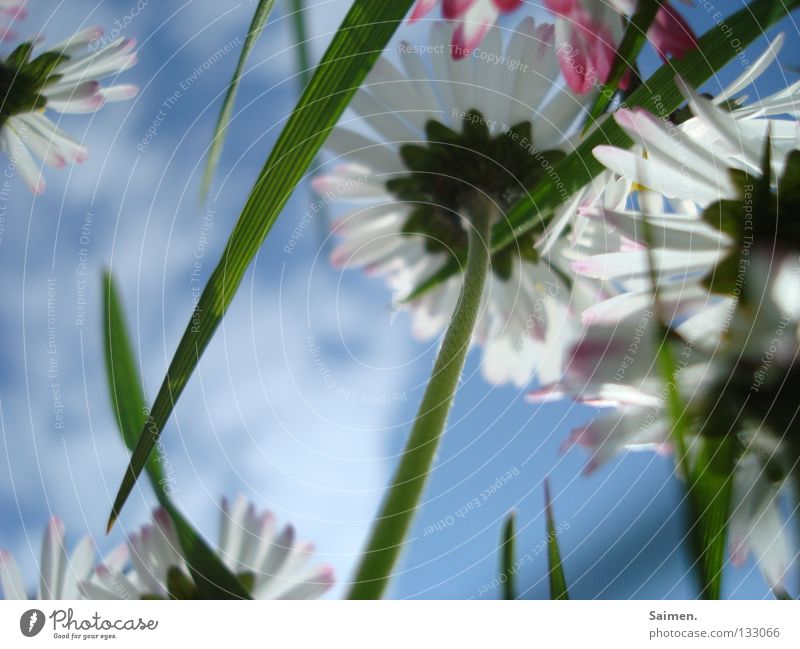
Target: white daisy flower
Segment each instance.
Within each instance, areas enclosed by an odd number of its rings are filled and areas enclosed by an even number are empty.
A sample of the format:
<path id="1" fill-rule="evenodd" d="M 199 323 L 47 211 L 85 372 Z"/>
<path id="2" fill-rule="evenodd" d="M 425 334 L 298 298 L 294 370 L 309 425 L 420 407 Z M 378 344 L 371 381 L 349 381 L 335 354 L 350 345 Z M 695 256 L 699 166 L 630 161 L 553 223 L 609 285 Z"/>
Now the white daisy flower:
<path id="1" fill-rule="evenodd" d="M 259 512 L 241 494 L 231 506 L 223 499 L 218 552 L 225 565 L 240 577 L 254 599 L 312 599 L 320 597 L 332 586 L 334 579 L 330 566 L 306 566 L 314 550 L 310 543 L 296 541 L 294 529 L 290 524 L 279 530 L 271 512 Z M 176 569 L 178 580 L 190 598 L 192 588 L 188 568 L 181 555 L 179 542 L 172 521 L 163 509 L 154 511 L 153 524 L 145 526 L 114 554 L 115 562 L 97 566 L 95 578 L 82 584 L 86 596 L 92 599 L 135 599 L 152 597 L 169 598 L 170 569 Z M 130 557 L 131 569 L 122 569 L 126 562 L 115 560 L 121 557 Z"/>
<path id="2" fill-rule="evenodd" d="M 716 312 L 718 327 L 729 325 L 735 300 L 721 302 L 701 284 L 725 258 L 729 258 L 742 242 L 718 230 L 703 210 L 721 200 L 740 199 L 741 188 L 730 171 L 760 176 L 765 139 L 769 131 L 773 152 L 773 174 L 776 179 L 783 173 L 788 153 L 800 145 L 796 103 L 800 96 L 800 82 L 749 106 L 737 100 L 730 111 L 720 107 L 756 79 L 775 59 L 784 39 L 779 35 L 757 61 L 713 100 L 707 99 L 679 81 L 694 116 L 680 124 L 658 119 L 646 111 L 620 109 L 614 117 L 636 144 L 630 151 L 602 145 L 593 152 L 609 169 L 639 188 L 635 193 L 637 209 L 611 209 L 590 205 L 579 210 L 580 217 L 594 222 L 589 233 L 568 251 L 576 271 L 598 281 L 611 282 L 624 292 L 593 306 L 584 313 L 585 320 L 611 322 L 651 302 L 653 273 L 658 281 L 660 304 L 669 311 L 679 310 L 683 315 L 717 302 L 716 309 L 705 312 L 704 322 L 711 327 Z M 763 278 L 757 273 L 745 273 L 752 278 L 750 294 L 758 290 L 773 294 L 760 280 L 791 281 L 791 273 L 775 273 L 785 261 L 790 265 L 792 255 L 770 252 L 773 268 Z M 763 312 L 760 317 L 768 328 L 774 328 L 774 313 Z M 798 311 L 797 305 L 783 305 L 789 310 Z M 711 330 L 707 332 L 712 342 L 717 341 Z M 773 118 L 786 114 L 796 119 Z"/>
<path id="3" fill-rule="evenodd" d="M 23 43 L 0 63 L 2 82 L 3 105 L 0 109 L 0 148 L 11 160 L 30 189 L 37 195 L 46 189 L 36 158 L 53 167 L 62 168 L 68 164 L 83 162 L 88 155 L 85 147 L 58 128 L 43 112 L 48 108 L 60 113 L 86 113 L 96 111 L 106 103 L 125 100 L 135 96 L 137 87 L 129 85 L 101 86 L 100 79 L 116 75 L 136 64 L 135 40 L 120 38 L 95 51 L 89 49 L 89 43 L 96 42 L 103 32 L 97 28 L 90 28 L 81 31 L 50 49 L 34 56 L 34 42 Z"/>
<path id="4" fill-rule="evenodd" d="M 758 247 L 748 254 L 737 276 L 737 286 L 734 290 L 735 295 L 715 296 L 710 301 L 714 306 L 691 318 L 686 325 L 703 338 L 708 349 L 723 337 L 738 341 L 737 352 L 741 358 L 752 363 L 767 361 L 767 369 L 776 368 L 783 371 L 792 366 L 800 356 L 800 251 L 772 250 L 771 244 L 768 248 Z"/>
<path id="5" fill-rule="evenodd" d="M 385 276 L 398 302 L 440 270 L 454 256 L 464 259 L 467 233 L 459 212 L 473 192 L 483 192 L 496 206 L 496 220 L 537 181 L 550 178 L 557 186 L 552 167 L 571 148 L 569 136 L 593 97 L 580 97 L 557 85 L 558 61 L 553 46 L 553 27 L 526 18 L 505 45 L 498 27 L 489 30 L 479 55 L 455 61 L 446 53 L 453 26 L 435 25 L 423 59 L 417 47 L 401 42 L 399 68 L 385 58 L 380 59 L 350 105 L 358 117 L 335 128 L 326 147 L 336 157 L 334 171 L 316 178 L 313 185 L 326 201 L 359 202 L 363 205 L 340 218 L 334 228 L 340 240 L 332 255 L 332 263 L 339 268 L 361 267 Z M 596 282 L 578 279 L 560 250 L 567 244 L 561 235 L 578 205 L 596 198 L 589 188 L 572 199 L 534 233 L 521 238 L 516 247 L 495 255 L 474 340 L 484 349 L 482 371 L 490 382 L 524 384 L 535 374 L 547 382 L 561 373 L 564 354 L 579 326 L 575 314 L 595 300 Z M 437 335 L 446 327 L 461 290 L 462 277 L 457 274 L 411 301 L 413 333 L 423 339 Z M 369 129 L 370 136 L 354 130 L 355 125 Z"/>
<path id="6" fill-rule="evenodd" d="M 784 217 L 796 212 L 796 179 L 800 165 L 795 149 L 798 144 L 798 123 L 768 118 L 785 113 L 795 118 L 798 83 L 753 106 L 735 105 L 728 113 L 719 106 L 748 85 L 773 61 L 783 40 L 779 37 L 751 68 L 712 101 L 683 86 L 695 117 L 681 124 L 662 123 L 644 112 L 620 111 L 617 119 L 640 148 L 629 152 L 600 146 L 596 157 L 639 188 L 636 194 L 640 211 L 582 208 L 579 218 L 594 221 L 594 229 L 572 248 L 577 271 L 620 286 L 624 292 L 585 310 L 584 319 L 590 326 L 576 349 L 564 380 L 533 395 L 534 400 L 568 394 L 583 401 L 612 408 L 572 434 L 566 445 L 579 444 L 591 451 L 590 471 L 622 450 L 670 450 L 670 421 L 664 416 L 664 385 L 653 350 L 665 342 L 642 339 L 641 310 L 650 308 L 646 320 L 653 320 L 652 271 L 657 278 L 659 315 L 684 342 L 673 356 L 681 359 L 676 381 L 685 405 L 705 413 L 721 408 L 702 408 L 703 399 L 726 394 L 743 420 L 733 417 L 744 451 L 736 469 L 731 528 L 732 559 L 740 564 L 751 550 L 769 585 L 778 592 L 792 555 L 776 499 L 796 452 L 781 440 L 790 417 L 782 405 L 793 391 L 794 363 L 800 351 L 800 260 L 793 220 Z M 762 209 L 753 214 L 753 194 L 763 163 L 763 151 L 768 131 L 772 141 L 773 186 L 778 185 L 776 213 Z M 721 295 L 714 295 L 699 281 L 710 277 L 715 288 L 720 276 L 732 285 Z M 730 168 L 749 175 L 750 197 L 743 196 Z M 710 225 L 718 212 L 721 224 L 728 218 L 735 226 L 725 235 Z M 768 413 L 758 411 L 758 403 L 773 404 Z M 640 323 L 631 335 L 630 322 Z"/>
<path id="7" fill-rule="evenodd" d="M 785 575 L 796 551 L 791 541 L 788 523 L 780 508 L 780 496 L 786 483 L 784 478 L 770 479 L 767 465 L 757 455 L 745 449 L 734 470 L 734 492 L 730 517 L 729 544 L 731 560 L 734 565 L 741 566 L 751 552 L 767 584 L 777 593 L 783 592 Z M 665 454 L 674 451 L 670 438 L 671 422 L 662 414 L 663 404 L 645 406 L 637 403 L 628 403 L 607 409 L 589 424 L 574 431 L 564 445 L 564 450 L 574 445 L 584 448 L 589 454 L 586 472 L 591 473 L 622 452 L 650 451 Z"/>
<path id="8" fill-rule="evenodd" d="M 735 169 L 759 175 L 765 139 L 769 131 L 774 150 L 773 158 L 775 174 L 781 175 L 786 154 L 800 145 L 800 129 L 797 121 L 800 96 L 800 81 L 752 104 L 743 105 L 743 100 L 731 101 L 732 97 L 748 86 L 776 59 L 784 40 L 780 34 L 759 58 L 741 75 L 713 99 L 705 98 L 678 78 L 678 86 L 686 98 L 693 117 L 680 124 L 658 119 L 643 109 L 620 109 L 614 113 L 615 119 L 637 145 L 629 150 L 604 145 L 594 148 L 594 156 L 610 170 L 651 191 L 654 199 L 659 195 L 677 202 L 676 211 L 693 213 L 717 200 L 737 197 L 737 190 L 729 174 L 729 169 Z M 793 120 L 769 118 L 788 114 Z"/>
<path id="9" fill-rule="evenodd" d="M 591 324 L 573 351 L 563 380 L 530 393 L 530 400 L 537 402 L 566 397 L 600 408 L 600 413 L 587 424 L 575 429 L 561 446 L 564 451 L 576 445 L 586 450 L 590 456 L 584 472 L 591 473 L 622 453 L 641 451 L 672 453 L 672 421 L 668 413 L 667 400 L 671 391 L 677 389 L 691 421 L 705 420 L 704 427 L 713 421 L 707 413 L 726 413 L 726 403 L 745 404 L 747 400 L 736 385 L 743 381 L 745 391 L 750 390 L 752 377 L 745 366 L 735 364 L 737 375 L 731 373 L 731 358 L 737 356 L 737 350 L 727 348 L 715 356 L 706 353 L 696 342 L 693 336 L 704 329 L 694 321 L 708 314 L 701 311 L 672 328 L 676 336 L 664 340 L 657 337 L 659 329 L 652 307 L 642 309 L 611 325 Z M 735 427 L 730 429 L 740 442 L 740 457 L 734 470 L 734 492 L 730 523 L 731 562 L 740 566 L 751 551 L 770 587 L 776 592 L 782 592 L 784 576 L 793 556 L 787 525 L 779 507 L 779 497 L 791 464 L 789 450 L 780 440 L 781 430 L 775 430 L 761 413 L 746 413 L 740 417 L 741 406 L 733 406 Z M 665 383 L 656 357 L 659 345 L 672 345 L 676 367 L 669 386 Z M 687 440 L 691 463 L 698 432 L 694 432 Z M 771 394 L 763 397 L 769 405 L 776 401 Z"/>
<path id="10" fill-rule="evenodd" d="M 66 551 L 65 536 L 63 521 L 54 517 L 46 528 L 43 541 L 40 564 L 40 575 L 36 599 L 63 600 L 83 599 L 83 595 L 80 584 L 92 578 L 96 556 L 96 550 L 91 537 L 84 535 L 68 558 Z M 25 584 L 20 570 L 12 555 L 4 550 L 0 550 L 0 584 L 5 599 L 27 599 Z"/>

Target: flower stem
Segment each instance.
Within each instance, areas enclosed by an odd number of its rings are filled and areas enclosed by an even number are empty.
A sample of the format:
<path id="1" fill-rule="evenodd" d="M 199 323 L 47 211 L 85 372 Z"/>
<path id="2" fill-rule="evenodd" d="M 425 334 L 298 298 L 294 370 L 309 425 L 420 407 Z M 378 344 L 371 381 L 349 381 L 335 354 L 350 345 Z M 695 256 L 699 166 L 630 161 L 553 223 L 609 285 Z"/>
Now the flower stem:
<path id="1" fill-rule="evenodd" d="M 437 358 L 428 384 L 390 489 L 375 523 L 349 595 L 350 599 L 379 599 L 385 589 L 411 523 L 442 436 L 476 323 L 490 263 L 489 235 L 490 213 L 494 208 L 484 197 L 476 197 L 466 211 L 469 223 L 468 252 L 463 288 Z"/>

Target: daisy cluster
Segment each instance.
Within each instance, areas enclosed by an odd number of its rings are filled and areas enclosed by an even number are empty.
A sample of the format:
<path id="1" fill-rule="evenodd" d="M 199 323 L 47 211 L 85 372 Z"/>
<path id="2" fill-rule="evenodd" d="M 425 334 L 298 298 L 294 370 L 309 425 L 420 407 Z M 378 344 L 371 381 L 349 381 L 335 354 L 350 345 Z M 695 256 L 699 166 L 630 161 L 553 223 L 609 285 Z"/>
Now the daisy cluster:
<path id="1" fill-rule="evenodd" d="M 508 248 L 495 252 L 473 341 L 482 351 L 482 375 L 493 384 L 533 385 L 531 401 L 569 398 L 601 408 L 599 416 L 564 441 L 590 451 L 589 472 L 624 450 L 673 451 L 672 422 L 666 404 L 676 391 L 690 414 L 689 463 L 703 438 L 725 434 L 737 440 L 730 535 L 732 560 L 739 563 L 752 551 L 769 583 L 777 592 L 794 554 L 777 500 L 798 459 L 798 442 L 785 437 L 791 413 L 755 404 L 775 403 L 786 379 L 794 376 L 800 318 L 800 238 L 789 221 L 800 173 L 800 130 L 797 123 L 798 83 L 751 104 L 742 92 L 775 61 L 784 39 L 780 35 L 746 71 L 715 97 L 704 96 L 676 78 L 687 107 L 663 119 L 642 110 L 617 109 L 613 118 L 635 143 L 630 150 L 601 145 L 592 153 L 607 169 L 579 192 L 567 193 L 554 213 L 537 215 L 537 225 Z M 448 25 L 433 24 L 425 52 L 407 43 L 378 62 L 350 105 L 352 115 L 341 122 L 327 143 L 332 169 L 314 179 L 316 191 L 344 207 L 333 228 L 338 242 L 330 258 L 336 268 L 361 268 L 386 280 L 397 308 L 408 308 L 414 335 L 427 340 L 446 329 L 462 290 L 462 274 L 440 275 L 454 259 L 463 264 L 470 221 L 464 218 L 470 196 L 478 193 L 491 201 L 496 223 L 539 182 L 565 188 L 557 164 L 574 149 L 601 84 L 576 74 L 564 58 L 565 44 L 580 56 L 601 82 L 609 72 L 622 27 L 618 12 L 631 13 L 636 3 L 546 2 L 557 18 L 554 25 L 527 17 L 505 33 L 494 20 L 519 3 L 442 2 Z M 672 7 L 664 5 L 649 35 L 660 55 L 679 56 L 694 45 L 694 37 Z M 671 347 L 676 369 L 667 381 L 657 359 L 663 345 Z M 761 203 L 775 205 L 768 219 L 754 203 L 761 187 Z M 436 2 L 420 2 L 413 17 L 420 18 Z M 465 56 L 452 56 L 455 44 L 468 50 Z"/>
<path id="2" fill-rule="evenodd" d="M 165 510 L 154 511 L 152 523 L 144 526 L 124 544 L 114 549 L 98 561 L 96 549 L 91 536 L 84 536 L 68 556 L 63 522 L 56 518 L 51 520 L 45 532 L 42 545 L 39 583 L 35 599 L 82 599 L 105 600 L 154 599 L 200 599 L 182 554 L 174 525 Z M 260 512 L 240 494 L 233 503 L 222 501 L 217 551 L 226 567 L 239 578 L 254 599 L 314 599 L 325 593 L 334 583 L 333 571 L 328 565 L 308 566 L 314 549 L 310 543 L 297 541 L 294 528 L 290 525 L 280 528 L 272 512 Z M 7 551 L 0 551 L 0 584 L 5 599 L 27 599 L 28 595 L 22 575 L 14 558 Z"/>
<path id="3" fill-rule="evenodd" d="M 582 446 L 589 454 L 586 472 L 593 472 L 624 451 L 647 450 L 678 455 L 679 475 L 695 465 L 707 441 L 729 440 L 733 453 L 730 555 L 735 564 L 753 554 L 770 587 L 780 593 L 794 552 L 779 501 L 800 463 L 800 441 L 792 427 L 794 408 L 786 397 L 800 389 L 800 230 L 792 219 L 800 207 L 800 130 L 797 123 L 800 82 L 752 103 L 743 93 L 777 58 L 784 38 L 777 36 L 762 55 L 720 93 L 707 97 L 676 77 L 686 107 L 661 118 L 641 109 L 616 108 L 612 117 L 633 143 L 632 147 L 597 146 L 592 153 L 604 170 L 576 192 L 558 164 L 575 150 L 592 106 L 611 72 L 625 21 L 637 8 L 636 0 L 544 0 L 554 22 L 536 22 L 521 0 L 441 0 L 442 23 L 434 21 L 425 44 L 402 42 L 394 53 L 379 59 L 326 143 L 331 165 L 312 181 L 323 206 L 338 205 L 332 266 L 361 269 L 386 280 L 396 309 L 408 309 L 415 337 L 438 338 L 448 326 L 464 289 L 463 274 L 442 272 L 466 260 L 473 225 L 467 216 L 478 198 L 495 226 L 537 186 L 549 185 L 563 199 L 557 209 L 537 212 L 532 226 L 503 249 L 492 249 L 472 342 L 482 353 L 481 372 L 487 381 L 527 389 L 532 402 L 566 398 L 597 407 L 598 416 L 566 437 L 563 447 Z M 136 86 L 115 84 L 118 75 L 136 63 L 135 41 L 126 38 L 104 39 L 98 29 L 87 29 L 43 52 L 35 41 L 21 43 L 0 61 L 0 146 L 34 194 L 44 190 L 40 163 L 59 168 L 85 159 L 88 151 L 48 117 L 54 113 L 86 113 L 136 94 Z M 83 538 L 68 557 L 63 524 L 54 518 L 43 537 L 38 598 L 199 598 L 170 516 L 158 509 L 151 522 L 98 562 L 91 537 Z M 334 581 L 329 566 L 308 566 L 312 548 L 240 496 L 234 503 L 223 502 L 217 550 L 223 564 L 255 598 L 304 599 L 322 596 Z M 660 57 L 679 57 L 696 46 L 692 31 L 670 3 L 663 2 L 647 35 Z M 0 552 L 0 583 L 6 598 L 26 598 L 25 583 L 12 556 Z M 670 401 L 682 403 L 689 438 L 676 440 Z M 12 22 L 23 15 L 22 1 L 0 0 L 0 15 Z M 421 21 L 436 8 L 437 0 L 418 0 L 410 20 Z M 498 18 L 511 13 L 527 14 L 511 29 L 500 28 Z M 673 361 L 669 372 L 663 372 L 664 349 Z M 290 254 L 301 232 L 283 249 Z"/>
<path id="4" fill-rule="evenodd" d="M 48 111 L 59 114 L 95 112 L 108 102 L 117 102 L 135 97 L 138 88 L 124 83 L 104 87 L 99 80 L 109 77 L 113 79 L 136 63 L 135 39 L 119 38 L 92 49 L 102 37 L 103 29 L 92 27 L 81 31 L 44 51 L 40 51 L 38 40 L 23 42 L 0 61 L 0 93 L 3 99 L 0 109 L 0 147 L 31 191 L 36 194 L 43 193 L 46 184 L 41 174 L 41 162 L 56 169 L 86 160 L 88 153 L 86 147 L 59 128 L 47 115 Z M 19 18 L 22 2 L 0 2 L 0 16 L 13 11 Z"/>

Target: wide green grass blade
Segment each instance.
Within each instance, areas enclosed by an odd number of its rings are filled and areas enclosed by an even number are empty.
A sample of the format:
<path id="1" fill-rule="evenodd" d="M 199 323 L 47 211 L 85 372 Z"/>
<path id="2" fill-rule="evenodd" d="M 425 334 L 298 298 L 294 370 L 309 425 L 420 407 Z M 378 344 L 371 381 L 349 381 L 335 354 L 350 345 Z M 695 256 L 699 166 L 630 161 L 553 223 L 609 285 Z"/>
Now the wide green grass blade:
<path id="1" fill-rule="evenodd" d="M 230 304 L 245 272 L 290 196 L 358 88 L 411 6 L 414 0 L 377 1 L 373 0 L 356 0 L 349 11 L 290 117 L 255 184 L 223 252 L 222 258 L 212 274 L 187 325 L 125 473 L 109 519 L 108 529 L 112 527 L 130 493 L 178 399 Z"/>
<path id="2" fill-rule="evenodd" d="M 643 107 L 662 119 L 666 118 L 683 103 L 684 99 L 675 82 L 676 75 L 680 75 L 690 86 L 698 87 L 737 56 L 737 52 L 761 35 L 772 25 L 800 5 L 800 0 L 777 2 L 773 0 L 755 0 L 725 20 L 724 27 L 716 25 L 698 39 L 698 49 L 687 53 L 680 59 L 666 63 L 625 100 L 628 108 Z M 609 114 L 598 126 L 572 153 L 554 167 L 554 172 L 534 187 L 508 211 L 505 219 L 495 225 L 492 232 L 492 252 L 496 253 L 511 245 L 521 236 L 536 227 L 567 199 L 564 195 L 572 195 L 605 169 L 592 155 L 592 151 L 597 145 L 606 144 L 627 148 L 633 143 Z M 413 300 L 456 273 L 463 267 L 463 260 L 453 259 L 437 273 L 414 290 L 407 300 Z M 558 177 L 563 184 L 565 192 L 551 179 Z M 732 46 L 731 42 L 738 42 L 739 49 Z"/>
<path id="3" fill-rule="evenodd" d="M 567 584 L 563 568 L 554 517 L 549 481 L 545 479 L 544 484 L 548 558 L 550 595 L 550 600 L 568 600 L 569 596 Z"/>
<path id="4" fill-rule="evenodd" d="M 512 510 L 507 517 L 503 527 L 503 533 L 501 549 L 501 575 L 505 578 L 501 580 L 503 590 L 503 599 L 510 600 L 516 599 L 516 587 L 515 550 L 515 533 L 516 513 Z"/>
<path id="5" fill-rule="evenodd" d="M 145 402 L 142 386 L 125 320 L 122 304 L 112 276 L 106 272 L 103 277 L 104 299 L 104 346 L 107 375 L 113 410 L 124 442 L 129 449 L 133 449 L 146 417 Z M 146 470 L 159 502 L 170 516 L 175 526 L 184 558 L 201 595 L 208 599 L 250 599 L 249 595 L 237 577 L 231 573 L 177 509 L 171 501 L 167 487 L 169 482 L 157 457 L 153 455 L 148 462 Z"/>
<path id="6" fill-rule="evenodd" d="M 224 141 L 233 111 L 236 95 L 246 62 L 266 25 L 270 14 L 275 4 L 275 0 L 259 0 L 240 54 L 238 62 L 231 81 L 228 87 L 215 128 L 207 158 L 200 193 L 201 203 L 205 203 L 211 184 L 212 180 L 222 152 Z"/>
<path id="7" fill-rule="evenodd" d="M 589 113 L 584 132 L 589 130 L 604 111 L 611 101 L 621 80 L 627 70 L 631 68 L 647 40 L 647 33 L 661 5 L 660 0 L 640 0 L 635 13 L 630 20 L 616 53 L 612 68 L 606 81 L 599 89 L 599 93 L 593 106 Z"/>

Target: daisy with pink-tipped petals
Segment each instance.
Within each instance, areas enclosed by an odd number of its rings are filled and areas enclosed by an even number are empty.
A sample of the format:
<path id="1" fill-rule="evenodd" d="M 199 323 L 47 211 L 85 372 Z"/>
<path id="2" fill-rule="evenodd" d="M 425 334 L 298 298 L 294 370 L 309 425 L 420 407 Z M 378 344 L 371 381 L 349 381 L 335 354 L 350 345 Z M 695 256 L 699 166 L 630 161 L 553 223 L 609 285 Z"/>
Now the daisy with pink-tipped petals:
<path id="1" fill-rule="evenodd" d="M 64 525 L 60 519 L 52 518 L 47 527 L 43 539 L 39 571 L 38 587 L 35 599 L 46 600 L 71 600 L 84 598 L 80 584 L 93 578 L 96 549 L 90 536 L 84 536 L 75 547 L 71 555 L 67 556 Z M 24 578 L 11 553 L 0 549 L 0 584 L 4 599 L 28 599 Z"/>
<path id="2" fill-rule="evenodd" d="M 588 452 L 585 474 L 593 473 L 623 453 L 645 451 L 666 454 L 674 452 L 672 422 L 666 404 L 671 392 L 677 389 L 691 433 L 685 438 L 691 464 L 695 457 L 695 444 L 715 420 L 710 414 L 733 408 L 735 429 L 722 431 L 737 438 L 737 458 L 733 474 L 734 485 L 730 518 L 730 548 L 732 563 L 740 566 L 751 552 L 770 587 L 779 594 L 784 588 L 783 578 L 792 558 L 792 547 L 778 499 L 787 482 L 785 464 L 791 465 L 791 454 L 779 431 L 758 416 L 738 416 L 748 399 L 738 393 L 735 382 L 744 370 L 745 390 L 749 390 L 751 376 L 746 375 L 747 361 L 733 373 L 730 368 L 741 362 L 739 344 L 722 346 L 718 328 L 700 326 L 698 321 L 707 318 L 718 323 L 720 314 L 713 305 L 684 319 L 676 313 L 671 334 L 664 336 L 651 302 L 614 323 L 590 324 L 570 352 L 570 360 L 563 379 L 530 393 L 530 400 L 537 403 L 565 397 L 600 409 L 591 421 L 573 430 L 562 444 L 562 452 L 576 446 Z M 669 383 L 664 380 L 657 356 L 661 345 L 670 345 L 676 364 Z M 717 348 L 708 353 L 695 339 L 698 330 L 714 330 Z M 764 396 L 764 403 L 774 403 L 772 396 Z M 775 373 L 779 383 L 784 375 Z"/>
<path id="3" fill-rule="evenodd" d="M 691 117 L 679 123 L 659 119 L 642 109 L 619 109 L 613 117 L 633 140 L 636 146 L 629 150 L 603 145 L 593 149 L 593 155 L 611 171 L 648 190 L 651 201 L 645 208 L 664 209 L 667 205 L 674 211 L 695 215 L 713 201 L 736 197 L 736 188 L 729 175 L 730 169 L 759 174 L 764 143 L 768 133 L 772 142 L 774 174 L 781 175 L 786 155 L 800 145 L 800 130 L 798 123 L 800 100 L 800 81 L 750 104 L 736 97 L 775 62 L 785 38 L 780 33 L 758 59 L 736 79 L 713 98 L 707 98 L 677 77 L 676 83 L 686 99 Z"/>
<path id="4" fill-rule="evenodd" d="M 272 512 L 260 512 L 240 494 L 233 503 L 222 501 L 218 548 L 221 560 L 243 583 L 254 599 L 315 599 L 324 594 L 335 582 L 331 566 L 308 566 L 314 548 L 310 543 L 297 541 L 292 525 L 279 527 Z M 130 536 L 127 544 L 118 549 L 114 556 L 130 558 L 130 566 L 105 564 L 98 567 L 94 579 L 81 585 L 90 599 L 164 598 L 177 595 L 170 592 L 170 584 L 179 583 L 183 589 L 178 598 L 192 598 L 193 587 L 188 568 L 181 554 L 180 546 L 172 520 L 162 508 L 154 512 L 152 524 L 143 526 L 139 532 Z"/>
<path id="5" fill-rule="evenodd" d="M 613 65 L 617 48 L 623 36 L 623 21 L 621 15 L 633 15 L 637 8 L 638 0 L 545 0 L 544 5 L 559 18 L 556 23 L 556 41 L 562 73 L 570 86 L 576 93 L 586 93 L 606 81 Z M 696 47 L 695 37 L 690 27 L 668 2 L 664 2 L 648 32 L 648 38 L 660 56 L 665 59 L 668 55 L 678 57 Z M 625 87 L 627 83 L 624 79 L 621 85 Z"/>
<path id="6" fill-rule="evenodd" d="M 131 85 L 115 85 L 104 87 L 99 80 L 109 77 L 115 77 L 136 63 L 135 40 L 120 38 L 93 51 L 89 45 L 97 43 L 102 31 L 97 28 L 88 28 L 81 31 L 43 53 L 34 54 L 35 42 L 23 43 L 0 63 L 0 74 L 9 81 L 3 90 L 4 98 L 0 112 L 0 148 L 9 158 L 31 191 L 38 194 L 44 191 L 45 185 L 37 159 L 52 167 L 59 168 L 84 161 L 88 154 L 85 147 L 65 133 L 45 115 L 45 110 L 50 109 L 59 113 L 90 113 L 98 110 L 107 102 L 123 101 L 135 96 L 138 89 Z"/>
<path id="7" fill-rule="evenodd" d="M 482 47 L 493 56 L 452 59 L 445 48 L 457 26 L 434 24 L 430 40 L 436 52 L 425 58 L 411 43 L 400 43 L 400 67 L 382 57 L 350 104 L 354 116 L 334 129 L 325 147 L 335 158 L 330 169 L 313 180 L 315 190 L 335 206 L 348 206 L 333 228 L 338 241 L 330 260 L 338 268 L 363 268 L 370 274 L 385 277 L 399 306 L 410 309 L 413 334 L 422 339 L 432 339 L 446 328 L 461 292 L 463 276 L 459 273 L 409 300 L 410 294 L 437 273 L 451 259 L 466 256 L 467 225 L 460 215 L 476 191 L 492 201 L 494 223 L 537 182 L 561 182 L 553 168 L 574 146 L 572 137 L 593 96 L 579 97 L 558 83 L 558 63 L 553 46 L 553 25 L 525 18 L 506 40 L 497 25 L 489 30 Z M 570 196 L 566 204 L 507 249 L 494 255 L 473 340 L 484 351 L 481 372 L 491 382 L 525 385 L 534 376 L 549 382 L 561 374 L 565 352 L 580 327 L 579 312 L 597 299 L 597 283 L 575 275 L 563 253 L 576 208 L 618 187 L 609 174 L 603 177 L 602 187 L 591 186 Z"/>
<path id="8" fill-rule="evenodd" d="M 8 41 L 13 40 L 16 36 L 16 32 L 12 29 L 15 22 L 22 20 L 26 17 L 27 11 L 25 7 L 27 0 L 0 0 L 0 41 Z"/>
<path id="9" fill-rule="evenodd" d="M 509 13 L 519 8 L 523 4 L 523 0 L 441 0 L 442 10 L 442 14 L 445 19 L 459 21 L 458 25 L 452 35 L 451 44 L 451 52 L 453 57 L 457 59 L 464 58 L 480 43 L 497 20 L 501 13 Z M 409 19 L 413 22 L 425 16 L 438 4 L 440 0 L 418 0 Z"/>

